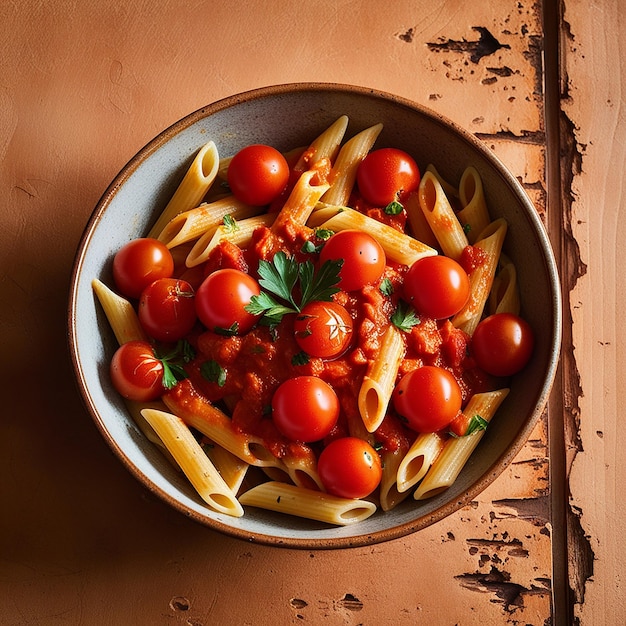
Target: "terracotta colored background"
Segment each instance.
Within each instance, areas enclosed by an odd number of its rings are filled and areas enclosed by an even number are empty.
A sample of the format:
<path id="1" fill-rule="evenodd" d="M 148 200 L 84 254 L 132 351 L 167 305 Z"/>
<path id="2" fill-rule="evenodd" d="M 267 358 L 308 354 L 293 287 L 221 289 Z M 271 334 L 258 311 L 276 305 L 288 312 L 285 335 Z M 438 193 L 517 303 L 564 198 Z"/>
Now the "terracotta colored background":
<path id="1" fill-rule="evenodd" d="M 26 0 L 0 3 L 0 294 L 0 379 L 3 388 L 0 428 L 0 624 L 290 624 L 300 623 L 357 624 L 473 624 L 622 623 L 626 618 L 621 580 L 625 515 L 619 495 L 625 458 L 619 442 L 617 389 L 622 388 L 624 277 L 615 269 L 623 238 L 624 123 L 620 55 L 625 43 L 616 0 L 593 3 L 492 0 L 481 2 L 403 0 L 391 3 L 339 0 L 228 2 Z M 563 366 L 548 413 L 510 469 L 469 507 L 416 535 L 382 545 L 336 552 L 289 551 L 245 544 L 194 524 L 153 497 L 125 471 L 98 434 L 76 392 L 67 352 L 66 308 L 71 267 L 79 237 L 99 196 L 126 161 L 157 133 L 186 114 L 224 96 L 265 85 L 300 81 L 343 82 L 389 91 L 430 106 L 482 137 L 522 181 L 548 226 L 563 273 L 567 323 Z"/>

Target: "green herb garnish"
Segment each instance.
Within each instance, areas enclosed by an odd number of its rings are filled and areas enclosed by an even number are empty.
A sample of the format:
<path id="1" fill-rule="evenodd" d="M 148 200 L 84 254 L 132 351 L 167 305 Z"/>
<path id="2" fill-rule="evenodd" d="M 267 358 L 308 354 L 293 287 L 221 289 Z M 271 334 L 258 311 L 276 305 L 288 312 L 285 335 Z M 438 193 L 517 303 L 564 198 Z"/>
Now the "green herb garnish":
<path id="1" fill-rule="evenodd" d="M 393 284 L 389 278 L 383 278 L 379 286 L 379 289 L 382 294 L 389 297 L 394 293 L 394 289 Z"/>
<path id="2" fill-rule="evenodd" d="M 464 436 L 468 436 L 474 433 L 482 430 L 486 430 L 488 425 L 488 421 L 481 416 L 476 413 L 471 419 L 469 423 L 466 431 Z"/>
<path id="3" fill-rule="evenodd" d="M 178 382 L 187 378 L 188 376 L 184 368 L 184 364 L 189 363 L 195 356 L 195 352 L 192 346 L 185 340 L 179 340 L 174 348 L 168 352 L 164 353 L 155 348 L 155 357 L 159 359 L 163 366 L 163 378 L 162 383 L 165 389 L 171 390 Z"/>
<path id="4" fill-rule="evenodd" d="M 396 200 L 394 200 L 385 207 L 384 210 L 385 214 L 390 215 L 396 215 L 401 214 L 404 208 L 402 204 Z"/>
<path id="5" fill-rule="evenodd" d="M 200 372 L 203 378 L 209 382 L 216 383 L 219 387 L 223 387 L 226 382 L 226 372 L 222 366 L 215 360 L 209 360 L 202 363 L 200 367 Z"/>
<path id="6" fill-rule="evenodd" d="M 300 262 L 280 251 L 275 254 L 271 262 L 262 259 L 259 264 L 259 283 L 263 290 L 260 294 L 252 297 L 245 310 L 254 315 L 262 315 L 266 322 L 272 324 L 278 324 L 284 315 L 291 313 L 298 313 L 309 303 L 315 301 L 330 301 L 333 294 L 338 293 L 339 272 L 343 264 L 343 260 L 326 261 L 316 273 L 312 261 Z M 301 295 L 297 303 L 295 294 L 297 290 Z"/>
<path id="7" fill-rule="evenodd" d="M 398 305 L 391 318 L 391 322 L 398 328 L 406 332 L 410 331 L 412 327 L 420 323 L 420 319 L 416 314 L 414 309 L 404 301 L 399 301 Z"/>
<path id="8" fill-rule="evenodd" d="M 235 218 L 230 215 L 225 215 L 223 219 L 223 224 L 227 233 L 233 233 L 237 231 L 239 227 Z"/>

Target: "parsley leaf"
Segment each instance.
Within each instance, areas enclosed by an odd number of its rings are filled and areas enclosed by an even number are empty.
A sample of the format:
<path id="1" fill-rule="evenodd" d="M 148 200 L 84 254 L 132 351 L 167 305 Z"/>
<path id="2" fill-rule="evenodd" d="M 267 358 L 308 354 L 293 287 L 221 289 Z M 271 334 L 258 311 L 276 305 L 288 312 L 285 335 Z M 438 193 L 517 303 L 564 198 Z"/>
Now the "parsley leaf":
<path id="1" fill-rule="evenodd" d="M 386 296 L 390 296 L 394 293 L 394 289 L 393 284 L 389 278 L 383 278 L 379 286 L 379 289 L 382 294 Z"/>
<path id="2" fill-rule="evenodd" d="M 416 314 L 414 308 L 403 301 L 399 301 L 398 305 L 391 318 L 391 322 L 398 328 L 406 332 L 410 331 L 412 327 L 420 323 L 420 319 Z"/>
<path id="3" fill-rule="evenodd" d="M 162 383 L 165 389 L 171 390 L 178 382 L 187 378 L 188 376 L 184 368 L 184 364 L 190 362 L 195 356 L 195 351 L 189 342 L 183 340 L 179 340 L 174 348 L 163 355 L 159 350 L 155 349 L 155 357 L 163 364 L 163 378 Z"/>
<path id="4" fill-rule="evenodd" d="M 291 363 L 294 366 L 304 365 L 308 364 L 310 359 L 308 353 L 302 351 L 292 356 Z"/>
<path id="5" fill-rule="evenodd" d="M 396 215 L 401 214 L 404 208 L 402 204 L 396 200 L 394 200 L 385 207 L 384 210 L 385 214 L 390 215 Z"/>
<path id="6" fill-rule="evenodd" d="M 285 314 L 298 313 L 311 301 L 330 301 L 333 294 L 339 291 L 337 285 L 340 279 L 339 272 L 344 260 L 326 261 L 317 272 L 312 261 L 299 262 L 292 256 L 288 256 L 282 251 L 278 251 L 272 261 L 261 260 L 259 264 L 259 284 L 263 289 L 259 295 L 252 296 L 250 303 L 244 309 L 254 315 L 262 315 L 264 323 L 275 324 L 280 322 Z M 298 284 L 301 295 L 299 304 L 295 301 L 294 291 Z"/>
<path id="7" fill-rule="evenodd" d="M 482 430 L 486 430 L 488 423 L 481 415 L 475 414 L 471 419 L 469 423 L 466 431 L 464 436 L 468 436 L 474 433 Z"/>
<path id="8" fill-rule="evenodd" d="M 240 229 L 235 218 L 231 215 L 224 215 L 223 222 L 226 232 L 233 233 Z"/>
<path id="9" fill-rule="evenodd" d="M 223 387 L 226 382 L 226 372 L 222 366 L 216 361 L 210 360 L 202 363 L 200 367 L 200 372 L 203 378 L 210 382 L 216 383 L 219 387 Z"/>

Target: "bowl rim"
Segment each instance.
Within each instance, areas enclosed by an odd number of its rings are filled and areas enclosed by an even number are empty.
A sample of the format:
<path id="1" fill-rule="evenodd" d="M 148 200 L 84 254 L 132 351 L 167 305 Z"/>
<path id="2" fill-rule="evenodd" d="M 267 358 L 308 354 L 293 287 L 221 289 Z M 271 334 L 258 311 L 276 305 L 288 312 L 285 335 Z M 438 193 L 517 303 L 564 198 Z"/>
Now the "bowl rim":
<path id="1" fill-rule="evenodd" d="M 367 87 L 334 82 L 292 82 L 256 88 L 222 98 L 189 113 L 160 132 L 133 155 L 115 176 L 95 205 L 80 237 L 71 272 L 67 319 L 69 350 L 76 383 L 83 401 L 98 430 L 119 460 L 142 485 L 178 511 L 212 529 L 241 540 L 271 546 L 304 549 L 333 549 L 365 546 L 401 538 L 436 523 L 465 506 L 483 491 L 502 473 L 523 447 L 546 407 L 560 360 L 562 329 L 562 310 L 560 282 L 554 253 L 544 224 L 521 184 L 485 142 L 455 122 L 419 103 L 385 91 Z M 457 497 L 415 520 L 377 531 L 345 537 L 336 537 L 313 539 L 306 538 L 274 536 L 237 528 L 189 510 L 180 502 L 157 486 L 138 468 L 110 435 L 93 400 L 81 365 L 76 327 L 78 288 L 79 278 L 88 247 L 97 225 L 116 193 L 144 161 L 172 138 L 200 120 L 235 105 L 270 96 L 277 96 L 307 91 L 337 93 L 349 93 L 387 101 L 416 111 L 438 125 L 451 129 L 473 147 L 502 178 L 524 205 L 526 216 L 537 236 L 552 291 L 551 297 L 552 325 L 548 367 L 532 413 L 514 437 L 509 447 L 499 455 L 477 481 Z"/>

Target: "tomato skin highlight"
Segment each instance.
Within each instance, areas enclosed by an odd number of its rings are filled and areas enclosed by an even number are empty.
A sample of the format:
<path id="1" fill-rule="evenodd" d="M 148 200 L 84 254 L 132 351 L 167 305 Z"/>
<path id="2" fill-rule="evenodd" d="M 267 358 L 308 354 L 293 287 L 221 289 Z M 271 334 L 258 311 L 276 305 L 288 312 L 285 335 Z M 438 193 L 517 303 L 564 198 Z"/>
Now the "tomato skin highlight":
<path id="1" fill-rule="evenodd" d="M 229 186 L 234 195 L 242 202 L 255 206 L 263 206 L 269 204 L 279 196 L 289 181 L 290 172 L 287 162 L 283 155 L 273 147 L 261 144 L 253 144 L 242 149 L 234 155 L 228 168 L 227 177 Z"/>
<path id="2" fill-rule="evenodd" d="M 123 246 L 115 255 L 113 261 L 113 276 L 116 287 L 122 295 L 131 298 L 139 298 L 143 290 L 157 279 L 171 277 L 174 271 L 174 262 L 171 252 L 163 243 L 155 239 L 145 237 L 132 240 Z"/>
<path id="3" fill-rule="evenodd" d="M 162 383 L 164 370 L 163 364 L 155 355 L 152 347 L 149 343 L 142 341 L 130 341 L 120 346 L 113 355 L 110 365 L 110 375 L 114 387 L 122 396 L 130 400 L 141 402 L 154 400 L 161 396 L 165 390 Z"/>
<path id="4" fill-rule="evenodd" d="M 441 255 L 420 258 L 409 269 L 405 277 L 403 287 L 406 300 L 413 305 L 418 312 L 438 320 L 448 318 L 459 312 L 466 304 L 470 295 L 470 284 L 468 275 L 461 265 L 451 258 Z"/>
<path id="5" fill-rule="evenodd" d="M 379 486 L 382 476 L 382 464 L 379 454 L 365 441 L 356 437 L 342 437 L 331 442 L 322 451 L 318 460 L 318 471 L 322 482 L 327 492 L 339 497 L 350 498 L 363 498 L 371 494 Z"/>
<path id="6" fill-rule="evenodd" d="M 320 265 L 329 260 L 336 260 L 343 259 L 343 265 L 339 273 L 341 279 L 338 285 L 343 291 L 354 291 L 380 280 L 385 269 L 386 257 L 384 250 L 378 241 L 366 232 L 349 229 L 334 233 L 324 245 L 320 253 Z"/>
<path id="7" fill-rule="evenodd" d="M 514 375 L 523 369 L 531 358 L 534 348 L 535 338 L 531 327 L 524 319 L 511 313 L 496 313 L 482 320 L 475 329 L 470 344 L 470 351 L 479 367 L 489 374 L 504 377 Z"/>
<path id="8" fill-rule="evenodd" d="M 207 276 L 197 290 L 195 299 L 197 315 L 204 326 L 213 331 L 227 330 L 232 329 L 236 324 L 236 334 L 246 334 L 260 318 L 246 311 L 245 307 L 250 303 L 252 296 L 260 294 L 260 285 L 254 278 L 242 271 L 230 268 L 223 268 L 212 273 Z"/>
<path id="9" fill-rule="evenodd" d="M 285 380 L 275 391 L 272 400 L 272 418 L 278 430 L 286 437 L 292 440 L 306 442 L 319 441 L 328 435 L 336 424 L 340 409 L 338 397 L 330 385 L 316 376 L 304 375 Z"/>
<path id="10" fill-rule="evenodd" d="M 357 173 L 357 182 L 359 191 L 365 200 L 375 206 L 384 207 L 394 201 L 403 202 L 407 195 L 419 187 L 421 176 L 416 162 L 410 155 L 402 150 L 394 148 L 382 148 L 370 152 L 360 164 Z"/>
<path id="11" fill-rule="evenodd" d="M 409 427 L 416 432 L 423 433 L 437 432 L 445 428 L 457 415 L 461 408 L 462 400 L 462 394 L 456 379 L 449 371 L 437 366 L 426 365 L 405 374 L 395 388 L 392 397 L 394 408 L 401 416 L 405 418 Z"/>
<path id="12" fill-rule="evenodd" d="M 194 300 L 194 291 L 190 283 L 181 279 L 169 278 L 162 278 L 151 283 L 142 293 L 139 301 L 138 314 L 141 325 L 150 336 L 158 341 L 167 342 L 175 342 L 187 335 L 192 330 L 197 318 Z"/>
<path id="13" fill-rule="evenodd" d="M 347 348 L 352 338 L 353 325 L 352 320 L 347 310 L 342 306 L 334 302 L 327 302 L 315 301 L 306 305 L 294 320 L 294 336 L 300 348 L 312 356 L 323 358 L 332 358 L 341 355 Z"/>

